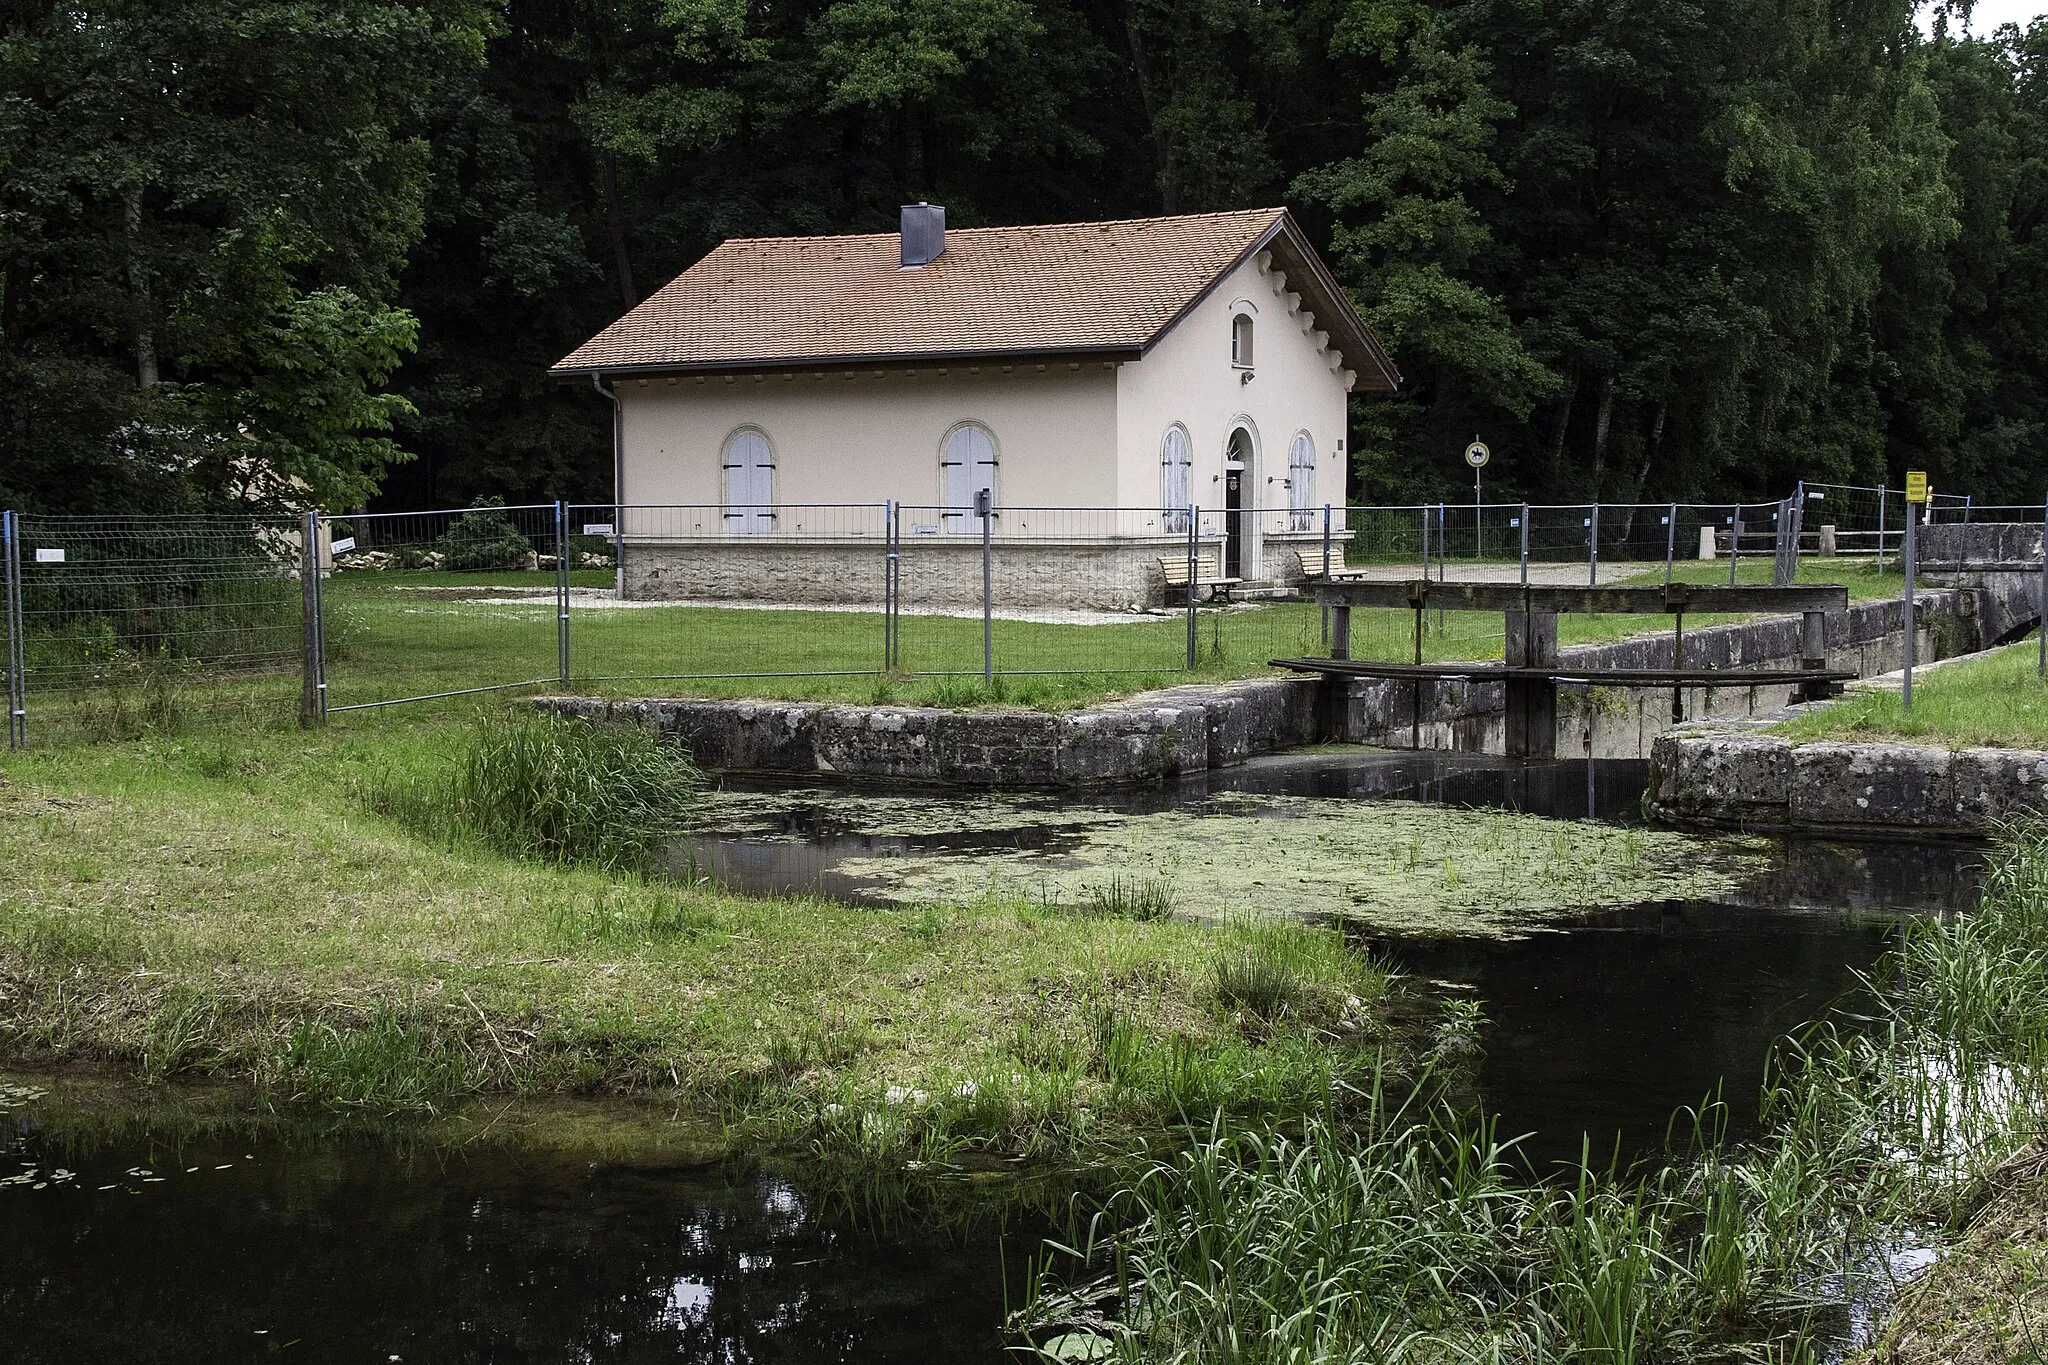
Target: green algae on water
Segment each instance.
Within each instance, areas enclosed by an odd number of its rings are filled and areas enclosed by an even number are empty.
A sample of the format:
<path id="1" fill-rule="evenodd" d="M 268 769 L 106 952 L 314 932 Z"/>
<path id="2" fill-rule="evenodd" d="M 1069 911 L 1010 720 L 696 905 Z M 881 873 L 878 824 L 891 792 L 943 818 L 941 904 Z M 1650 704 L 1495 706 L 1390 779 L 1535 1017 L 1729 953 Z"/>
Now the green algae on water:
<path id="1" fill-rule="evenodd" d="M 801 808 L 826 813 L 832 825 L 876 837 L 1037 832 L 1014 848 L 984 836 L 972 849 L 935 848 L 845 859 L 834 870 L 861 883 L 868 898 L 897 905 L 1011 898 L 1082 908 L 1109 877 L 1171 885 L 1179 913 L 1216 919 L 1278 914 L 1347 919 L 1375 934 L 1397 936 L 1516 935 L 1602 908 L 1668 899 L 1708 899 L 1731 893 L 1767 860 L 1756 841 L 1712 840 L 1682 833 L 1407 802 L 1241 794 L 1221 794 L 1199 807 L 1140 814 L 1054 803 L 1036 797 L 867 796 L 794 792 L 743 796 L 723 808 L 721 828 L 758 837 L 775 828 L 775 812 Z"/>

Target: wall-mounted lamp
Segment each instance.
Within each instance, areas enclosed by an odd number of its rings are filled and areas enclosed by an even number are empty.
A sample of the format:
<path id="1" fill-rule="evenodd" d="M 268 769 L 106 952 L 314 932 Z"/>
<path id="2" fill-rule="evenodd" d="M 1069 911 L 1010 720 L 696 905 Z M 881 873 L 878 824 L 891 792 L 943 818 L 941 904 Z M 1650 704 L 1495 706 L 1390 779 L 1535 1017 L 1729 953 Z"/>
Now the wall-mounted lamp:
<path id="1" fill-rule="evenodd" d="M 1241 385 L 1250 383 L 1254 376 L 1254 372 L 1250 370 L 1245 370 L 1240 373 L 1240 381 Z"/>

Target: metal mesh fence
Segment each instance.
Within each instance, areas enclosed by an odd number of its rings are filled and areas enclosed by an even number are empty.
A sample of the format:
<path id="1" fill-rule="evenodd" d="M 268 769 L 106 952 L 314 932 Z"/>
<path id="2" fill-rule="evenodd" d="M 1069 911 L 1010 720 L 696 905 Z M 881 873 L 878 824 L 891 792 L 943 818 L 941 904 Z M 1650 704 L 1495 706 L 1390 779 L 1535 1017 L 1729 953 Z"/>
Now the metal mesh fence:
<path id="1" fill-rule="evenodd" d="M 894 667 L 898 673 L 940 675 L 1079 673 L 1154 674 L 1182 669 L 1186 658 L 1184 591 L 1175 595 L 1166 583 L 1167 574 L 1187 565 L 1188 516 L 1149 509 L 1000 507 L 985 519 L 965 510 L 901 504 L 894 509 L 897 576 Z M 1203 581 L 1219 577 L 1221 546 L 1212 533 L 1198 533 Z"/>
<path id="2" fill-rule="evenodd" d="M 332 572 L 319 587 L 325 712 L 342 711 L 558 681 L 562 675 L 564 556 L 579 553 L 555 504 L 514 506 L 482 505 L 460 510 L 333 517 L 321 523 L 330 547 Z"/>
<path id="3" fill-rule="evenodd" d="M 29 695 L 50 700 L 39 714 L 45 723 L 116 735 L 160 723 L 189 708 L 284 711 L 295 688 L 302 641 L 300 563 L 305 549 L 302 528 L 290 520 L 250 516 L 62 517 L 8 514 L 8 551 L 10 735 L 23 743 Z"/>
<path id="4" fill-rule="evenodd" d="M 969 508 L 889 503 L 758 507 L 534 504 L 324 517 L 55 518 L 3 515 L 10 740 L 22 743 L 27 716 L 69 711 L 101 730 L 118 731 L 174 690 L 288 714 L 295 689 L 308 716 L 495 690 L 563 686 L 609 690 L 636 680 L 689 682 L 691 692 L 745 693 L 774 678 L 776 696 L 925 695 L 917 681 L 1078 674 L 1116 676 L 1116 687 L 1260 672 L 1268 660 L 1323 654 L 1330 625 L 1312 590 L 1320 577 L 1588 583 L 1787 581 L 1813 556 L 1895 561 L 1903 535 L 1903 497 L 1885 490 L 1811 484 L 1782 503 L 1213 508 L 995 507 L 985 520 Z M 1503 629 L 1494 615 L 1358 609 L 1351 620 L 1353 657 L 1391 662 L 1497 658 Z M 1935 502 L 1923 515 L 1937 525 L 1969 519 L 2041 523 L 2041 507 L 1991 508 L 1960 499 Z M 305 576 L 309 531 L 320 573 Z"/>
<path id="5" fill-rule="evenodd" d="M 626 506 L 590 505 L 569 508 L 566 521 L 579 538 L 567 596 L 572 681 L 580 686 L 634 678 L 713 681 L 751 677 L 816 678 L 881 673 L 885 667 L 884 610 L 887 587 L 888 508 L 885 504 L 782 505 L 738 514 L 716 505 Z"/>

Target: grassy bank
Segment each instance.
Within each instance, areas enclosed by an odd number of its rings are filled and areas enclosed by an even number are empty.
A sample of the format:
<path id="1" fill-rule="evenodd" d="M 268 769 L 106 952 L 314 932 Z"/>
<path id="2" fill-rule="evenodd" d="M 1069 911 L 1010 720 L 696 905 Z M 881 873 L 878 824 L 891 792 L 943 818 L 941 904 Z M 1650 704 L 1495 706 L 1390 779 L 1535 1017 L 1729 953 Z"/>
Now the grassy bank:
<path id="1" fill-rule="evenodd" d="M 1077 1149 L 1100 1137 L 1224 1108 L 1248 1116 L 1297 1113 L 1376 1061 L 1385 978 L 1329 932 L 1290 925 L 1210 927 L 1146 916 L 1145 898 L 1114 893 L 1069 907 L 1017 899 L 875 911 L 805 899 L 749 899 L 642 875 L 625 852 L 539 838 L 547 811 L 506 810 L 506 791 L 464 777 L 478 750 L 466 720 L 398 713 L 353 730 L 219 732 L 8 755 L 0 800 L 0 1055 L 28 1065 L 83 1063 L 151 1077 L 216 1076 L 256 1082 L 278 1104 L 307 1101 L 374 1111 L 421 1110 L 478 1092 L 662 1092 L 747 1143 L 810 1143 L 886 1161 Z M 500 851 L 492 834 L 509 828 L 545 860 Z M 544 798 L 561 771 L 529 753 L 521 761 L 545 777 L 529 793 Z"/>
<path id="2" fill-rule="evenodd" d="M 2030 639 L 1974 658 L 1961 659 L 1915 675 L 1912 712 L 1905 712 L 1902 693 L 1891 687 L 1859 689 L 1843 699 L 1776 726 L 1776 732 L 1796 740 L 1901 740 L 1959 748 L 1985 746 L 2048 749 L 2048 685 L 2038 677 L 2038 642 Z"/>
<path id="3" fill-rule="evenodd" d="M 1049 1255 L 1018 1329 L 1051 1357 L 1207 1361 L 1816 1359 L 1841 1341 L 1857 1306 L 1883 1305 L 1898 1250 L 1954 1242 L 1955 1257 L 1906 1300 L 1888 1339 L 1919 1343 L 1920 1359 L 2025 1360 L 2014 1326 L 2042 1295 L 2039 1253 L 2048 1186 L 2014 1162 L 2048 1118 L 2048 827 L 2017 830 L 2002 846 L 1975 914 L 1914 925 L 1885 960 L 1876 1018 L 1833 1020 L 1786 1044 L 1764 1099 L 1767 1135 L 1752 1146 L 1729 1149 L 1714 1139 L 1712 1118 L 1676 1121 L 1680 1149 L 1655 1170 L 1615 1173 L 1590 1165 L 1534 1181 L 1493 1129 L 1418 1094 L 1376 1093 L 1362 1115 L 1281 1138 L 1221 1121 L 1213 1137 L 1155 1167 Z M 1974 1339 L 2004 1345 L 1946 1355 L 1962 1325 L 1994 1318 Z M 1954 1241 L 1989 1196 L 2004 1192 L 1976 1234 Z"/>

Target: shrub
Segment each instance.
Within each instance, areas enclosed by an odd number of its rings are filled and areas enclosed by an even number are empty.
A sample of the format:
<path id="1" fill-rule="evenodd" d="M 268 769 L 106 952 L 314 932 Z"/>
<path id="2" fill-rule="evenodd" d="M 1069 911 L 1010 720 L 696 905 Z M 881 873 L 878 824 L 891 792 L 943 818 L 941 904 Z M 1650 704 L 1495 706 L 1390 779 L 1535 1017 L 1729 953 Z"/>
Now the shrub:
<path id="1" fill-rule="evenodd" d="M 526 537 L 516 526 L 501 499 L 479 499 L 439 539 L 437 547 L 442 556 L 442 567 L 456 571 L 487 571 L 522 567 L 533 548 Z"/>
<path id="2" fill-rule="evenodd" d="M 386 773 L 368 786 L 364 796 L 369 807 L 429 836 L 467 838 L 504 852 L 548 862 L 583 864 L 614 870 L 647 867 L 688 815 L 702 790 L 702 778 L 684 753 L 637 727 L 593 724 L 553 715 L 485 713 L 463 739 L 452 764 L 428 773 Z"/>

